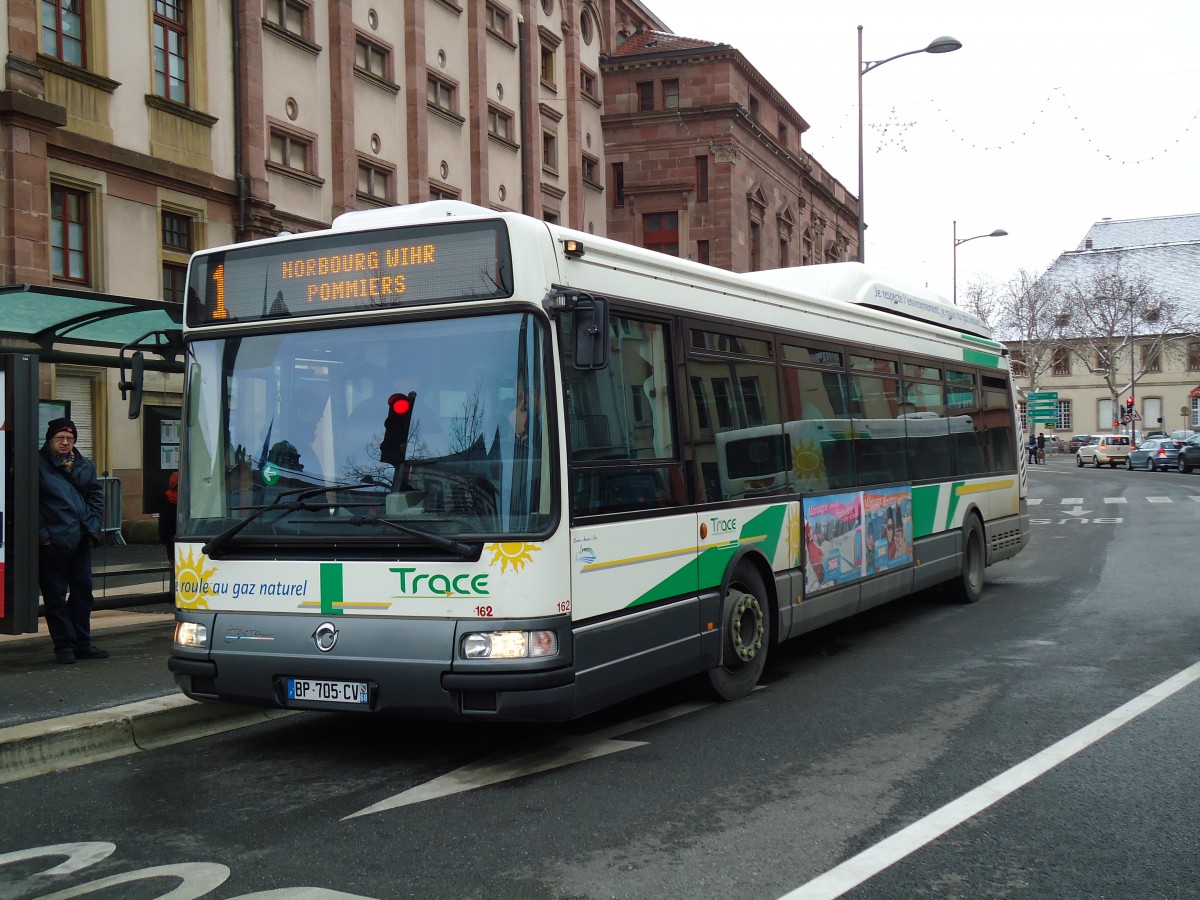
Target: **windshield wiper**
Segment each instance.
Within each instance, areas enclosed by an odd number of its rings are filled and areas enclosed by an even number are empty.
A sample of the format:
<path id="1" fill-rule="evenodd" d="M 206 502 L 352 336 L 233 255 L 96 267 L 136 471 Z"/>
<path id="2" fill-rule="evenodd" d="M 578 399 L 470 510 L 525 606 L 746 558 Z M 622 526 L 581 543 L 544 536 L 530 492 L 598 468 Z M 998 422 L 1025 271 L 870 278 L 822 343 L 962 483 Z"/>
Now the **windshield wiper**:
<path id="1" fill-rule="evenodd" d="M 464 559 L 474 559 L 477 554 L 477 549 L 471 545 L 431 532 L 413 526 L 376 516 L 358 516 L 343 521 L 350 524 L 381 524 L 417 538 L 425 540 L 439 548 L 454 553 Z"/>
<path id="2" fill-rule="evenodd" d="M 356 489 L 377 486 L 372 482 L 365 481 L 360 484 L 330 484 L 320 487 L 295 488 L 283 491 L 270 503 L 257 508 L 248 516 L 213 537 L 201 548 L 201 552 L 211 558 L 217 558 L 222 548 L 233 538 L 252 522 L 263 514 L 273 511 L 289 512 L 334 507 L 343 505 L 335 502 L 328 502 L 316 505 L 305 503 L 308 499 L 333 490 Z M 296 499 L 284 501 L 292 496 Z"/>

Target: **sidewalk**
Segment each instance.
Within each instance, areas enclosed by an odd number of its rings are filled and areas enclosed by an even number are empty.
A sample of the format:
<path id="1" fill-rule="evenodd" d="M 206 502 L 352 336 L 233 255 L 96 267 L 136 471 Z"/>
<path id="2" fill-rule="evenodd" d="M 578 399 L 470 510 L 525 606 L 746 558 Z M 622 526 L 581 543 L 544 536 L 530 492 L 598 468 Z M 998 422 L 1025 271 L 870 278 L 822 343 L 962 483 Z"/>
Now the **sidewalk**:
<path id="1" fill-rule="evenodd" d="M 112 655 L 106 660 L 81 660 L 73 665 L 58 665 L 42 618 L 38 634 L 0 635 L 0 784 L 263 722 L 287 713 L 194 702 L 178 691 L 166 664 L 173 627 L 173 610 L 166 602 L 132 609 L 97 609 L 92 616 L 94 642 Z M 131 597 L 156 591 L 154 583 L 130 584 L 121 589 Z"/>

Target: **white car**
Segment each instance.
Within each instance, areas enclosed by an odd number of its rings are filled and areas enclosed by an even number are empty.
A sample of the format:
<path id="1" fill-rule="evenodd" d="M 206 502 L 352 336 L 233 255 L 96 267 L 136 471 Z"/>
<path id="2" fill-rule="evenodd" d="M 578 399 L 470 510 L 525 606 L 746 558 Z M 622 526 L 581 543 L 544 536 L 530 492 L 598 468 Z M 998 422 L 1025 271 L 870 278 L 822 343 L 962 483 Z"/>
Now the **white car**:
<path id="1" fill-rule="evenodd" d="M 1089 463 L 1098 468 L 1105 464 L 1113 468 L 1125 462 L 1131 450 L 1130 438 L 1125 435 L 1102 434 L 1094 437 L 1098 438 L 1091 443 L 1079 447 L 1076 453 L 1076 463 L 1079 468 Z"/>

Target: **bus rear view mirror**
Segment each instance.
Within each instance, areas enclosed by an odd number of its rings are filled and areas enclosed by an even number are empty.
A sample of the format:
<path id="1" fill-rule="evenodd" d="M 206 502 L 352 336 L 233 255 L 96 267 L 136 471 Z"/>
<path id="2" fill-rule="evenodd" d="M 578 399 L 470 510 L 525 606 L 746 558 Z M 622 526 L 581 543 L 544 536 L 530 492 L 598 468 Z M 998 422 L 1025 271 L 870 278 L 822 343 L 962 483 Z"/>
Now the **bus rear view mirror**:
<path id="1" fill-rule="evenodd" d="M 609 329 L 607 300 L 587 295 L 581 295 L 576 301 L 573 311 L 573 365 L 576 370 L 596 370 L 605 368 L 608 363 L 610 329 Z"/>
<path id="2" fill-rule="evenodd" d="M 143 397 L 144 381 L 144 354 L 140 351 L 133 353 L 130 362 L 130 377 L 126 381 L 124 365 L 121 366 L 121 379 L 118 384 L 123 399 L 128 397 L 129 401 L 128 417 L 132 420 L 137 419 L 140 415 Z"/>

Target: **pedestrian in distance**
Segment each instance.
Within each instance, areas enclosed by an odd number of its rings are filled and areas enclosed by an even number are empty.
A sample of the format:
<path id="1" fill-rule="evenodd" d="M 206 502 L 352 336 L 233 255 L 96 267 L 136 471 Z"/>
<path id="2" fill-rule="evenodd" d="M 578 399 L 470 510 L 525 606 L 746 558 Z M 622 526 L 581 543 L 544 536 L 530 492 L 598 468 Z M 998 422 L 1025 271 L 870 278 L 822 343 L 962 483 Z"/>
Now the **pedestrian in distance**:
<path id="1" fill-rule="evenodd" d="M 1028 462 L 1031 464 L 1036 464 L 1037 450 L 1037 442 L 1034 435 L 1030 434 L 1026 447 L 1028 458 Z"/>
<path id="2" fill-rule="evenodd" d="M 92 642 L 90 621 L 94 600 L 92 574 L 92 548 L 101 541 L 103 518 L 103 493 L 94 464 L 77 450 L 78 429 L 70 419 L 58 418 L 50 421 L 39 457 L 39 542 L 38 573 L 46 620 L 57 662 L 70 665 L 78 659 L 102 659 L 110 655 Z"/>
<path id="3" fill-rule="evenodd" d="M 1037 462 L 1041 464 L 1045 462 L 1045 447 L 1046 441 L 1044 433 L 1039 433 L 1036 441 L 1037 455 Z"/>

